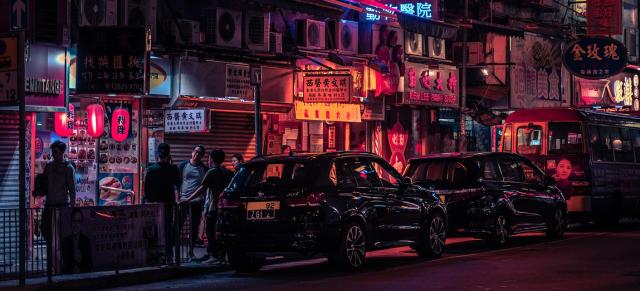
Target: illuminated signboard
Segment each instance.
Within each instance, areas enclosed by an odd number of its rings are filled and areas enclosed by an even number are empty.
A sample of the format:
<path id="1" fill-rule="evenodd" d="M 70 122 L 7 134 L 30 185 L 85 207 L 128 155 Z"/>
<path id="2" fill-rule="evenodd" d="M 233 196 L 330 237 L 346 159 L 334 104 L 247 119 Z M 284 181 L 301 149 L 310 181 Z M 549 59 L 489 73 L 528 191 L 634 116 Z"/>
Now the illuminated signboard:
<path id="1" fill-rule="evenodd" d="M 436 17 L 437 10 L 437 6 L 430 1 L 416 1 L 389 0 L 385 1 L 381 1 L 384 6 L 389 7 L 389 10 L 381 7 L 365 6 L 365 10 L 362 21 L 377 22 L 387 22 L 395 20 L 392 16 L 398 12 L 422 18 L 429 19 L 438 18 Z"/>
<path id="2" fill-rule="evenodd" d="M 605 79 L 622 71 L 627 64 L 627 51 L 624 44 L 614 39 L 606 37 L 591 37 L 581 39 L 570 44 L 565 51 L 563 57 L 565 66 L 571 73 L 582 78 L 591 79 Z"/>

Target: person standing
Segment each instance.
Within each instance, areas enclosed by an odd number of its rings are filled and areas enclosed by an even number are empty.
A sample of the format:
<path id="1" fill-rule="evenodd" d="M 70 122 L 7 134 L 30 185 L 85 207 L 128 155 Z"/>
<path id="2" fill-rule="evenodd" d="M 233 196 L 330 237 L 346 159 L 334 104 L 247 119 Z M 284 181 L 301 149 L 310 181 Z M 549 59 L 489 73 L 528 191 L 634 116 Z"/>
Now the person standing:
<path id="1" fill-rule="evenodd" d="M 205 174 L 208 170 L 208 167 L 201 161 L 205 153 L 205 147 L 202 145 L 198 145 L 194 147 L 191 155 L 191 159 L 180 163 L 179 168 L 182 180 L 180 192 L 180 200 L 184 200 L 193 194 L 198 188 L 200 186 Z M 193 250 L 198 239 L 198 229 L 203 211 L 204 203 L 203 199 L 199 197 L 196 199 L 192 200 L 187 204 L 188 210 L 183 213 L 183 222 L 186 215 L 190 215 L 190 239 L 189 257 L 193 260 L 194 256 Z"/>
<path id="2" fill-rule="evenodd" d="M 237 153 L 232 155 L 231 162 L 232 165 L 235 173 L 236 172 L 238 171 L 240 166 L 244 163 L 244 159 L 242 155 Z"/>
<path id="3" fill-rule="evenodd" d="M 144 179 L 144 190 L 143 203 L 164 203 L 164 212 L 165 252 L 166 262 L 171 264 L 173 257 L 173 248 L 175 240 L 175 233 L 174 212 L 176 203 L 179 201 L 179 192 L 181 181 L 180 174 L 177 167 L 170 163 L 170 145 L 165 143 L 160 143 L 157 148 L 158 162 L 153 164 L 146 169 Z"/>
<path id="4" fill-rule="evenodd" d="M 233 175 L 223 164 L 225 159 L 225 154 L 223 150 L 219 149 L 215 149 L 210 154 L 209 158 L 212 163 L 212 168 L 208 170 L 200 185 L 196 191 L 184 201 L 188 202 L 201 196 L 203 193 L 207 192 L 207 204 L 205 208 L 206 212 L 206 230 L 208 241 L 207 251 L 210 258 L 202 263 L 210 264 L 218 262 L 218 254 L 219 250 L 215 238 L 215 229 L 217 218 L 217 206 L 219 197 L 227 186 L 228 186 Z"/>
<path id="5" fill-rule="evenodd" d="M 59 140 L 52 143 L 50 147 L 52 153 L 53 161 L 46 164 L 43 173 L 46 177 L 47 190 L 45 198 L 45 207 L 42 220 L 42 232 L 44 237 L 47 242 L 51 242 L 52 234 L 53 215 L 54 209 L 64 208 L 74 206 L 76 198 L 75 177 L 74 168 L 72 164 L 64 159 L 64 154 L 66 150 L 66 144 Z"/>

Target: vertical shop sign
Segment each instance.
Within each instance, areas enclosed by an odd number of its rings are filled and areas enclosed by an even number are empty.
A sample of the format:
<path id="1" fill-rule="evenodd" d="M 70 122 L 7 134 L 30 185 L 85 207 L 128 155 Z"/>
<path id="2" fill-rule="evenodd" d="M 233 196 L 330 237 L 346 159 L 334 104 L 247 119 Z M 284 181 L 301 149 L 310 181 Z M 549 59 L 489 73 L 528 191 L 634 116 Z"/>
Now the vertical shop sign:
<path id="1" fill-rule="evenodd" d="M 81 27 L 76 64 L 76 93 L 119 93 L 144 94 L 146 50 L 146 32 L 144 27 Z"/>
<path id="2" fill-rule="evenodd" d="M 0 38 L 0 105 L 17 105 L 18 101 L 18 44 L 18 40 L 16 36 L 11 36 L 9 37 L 4 37 Z"/>
<path id="3" fill-rule="evenodd" d="M 587 0 L 587 9 L 586 13 L 587 21 L 587 35 L 591 36 L 602 35 L 618 35 L 622 33 L 622 0 Z"/>
<path id="4" fill-rule="evenodd" d="M 303 80 L 304 88 L 303 92 L 304 102 L 323 102 L 346 103 L 350 102 L 352 83 L 352 75 L 348 74 L 338 74 L 334 75 L 330 74 L 320 74 L 314 75 L 304 75 Z"/>
<path id="5" fill-rule="evenodd" d="M 164 125 L 165 133 L 187 133 L 206 132 L 208 129 L 208 120 L 207 109 L 203 108 L 197 109 L 184 109 L 166 110 L 164 114 Z"/>
<path id="6" fill-rule="evenodd" d="M 387 135 L 390 148 L 391 154 L 389 161 L 392 166 L 399 172 L 402 173 L 406 164 L 405 152 L 407 145 L 409 137 L 408 129 L 406 131 L 400 122 L 400 117 L 399 112 L 396 117 L 396 121 L 392 128 L 388 129 Z"/>

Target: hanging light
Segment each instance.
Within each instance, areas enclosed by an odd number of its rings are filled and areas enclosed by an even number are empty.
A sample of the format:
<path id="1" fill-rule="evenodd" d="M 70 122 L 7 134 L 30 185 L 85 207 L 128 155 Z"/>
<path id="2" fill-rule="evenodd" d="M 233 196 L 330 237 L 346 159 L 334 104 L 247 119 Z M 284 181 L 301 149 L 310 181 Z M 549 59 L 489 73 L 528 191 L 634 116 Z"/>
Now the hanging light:
<path id="1" fill-rule="evenodd" d="M 88 135 L 92 137 L 97 138 L 103 135 L 104 131 L 104 107 L 97 103 L 87 106 L 86 112 L 87 110 L 88 124 L 87 131 Z"/>
<path id="2" fill-rule="evenodd" d="M 121 107 L 114 110 L 112 114 L 111 123 L 111 136 L 114 140 L 118 142 L 122 142 L 127 139 L 129 133 L 130 121 L 130 113 L 124 108 Z"/>
<path id="3" fill-rule="evenodd" d="M 55 131 L 59 136 L 63 137 L 67 137 L 73 134 L 74 122 L 75 117 L 74 106 L 69 102 L 67 112 L 56 112 L 54 118 L 55 119 L 54 126 Z"/>

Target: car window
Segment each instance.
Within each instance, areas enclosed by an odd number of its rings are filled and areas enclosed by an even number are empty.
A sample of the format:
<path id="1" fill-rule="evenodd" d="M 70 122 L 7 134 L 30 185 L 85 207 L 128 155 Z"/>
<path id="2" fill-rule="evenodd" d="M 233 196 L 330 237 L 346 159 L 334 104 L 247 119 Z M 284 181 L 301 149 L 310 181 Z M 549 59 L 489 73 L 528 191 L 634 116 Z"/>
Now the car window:
<path id="1" fill-rule="evenodd" d="M 509 157 L 502 157 L 498 159 L 498 162 L 504 181 L 513 182 L 524 182 L 523 174 L 518 162 L 514 159 Z"/>
<path id="2" fill-rule="evenodd" d="M 446 182 L 446 175 L 445 171 L 447 167 L 447 161 L 439 161 L 416 161 L 410 165 L 405 176 L 409 177 L 415 182 L 440 183 Z"/>
<path id="3" fill-rule="evenodd" d="M 544 180 L 542 174 L 532 165 L 531 164 L 524 161 L 520 161 L 519 163 L 523 173 L 525 182 L 530 183 L 542 184 Z"/>
<path id="4" fill-rule="evenodd" d="M 379 161 L 373 161 L 374 168 L 383 187 L 399 187 L 400 183 L 399 175 L 394 171 L 392 170 L 390 166 L 386 166 Z"/>
<path id="5" fill-rule="evenodd" d="M 499 170 L 497 164 L 495 160 L 491 158 L 486 158 L 478 161 L 478 165 L 480 169 L 482 174 L 482 178 L 485 180 L 494 181 L 501 180 L 501 178 Z"/>
<path id="6" fill-rule="evenodd" d="M 548 139 L 548 154 L 566 154 L 583 153 L 583 141 L 581 124 L 577 122 L 549 122 Z"/>
<path id="7" fill-rule="evenodd" d="M 509 123 L 509 125 L 507 125 L 503 131 L 503 141 L 504 139 L 503 146 L 503 151 L 507 152 L 511 152 L 512 150 L 512 137 L 511 133 L 512 131 L 512 127 Z"/>
<path id="8" fill-rule="evenodd" d="M 264 190 L 279 189 L 283 187 L 299 187 L 308 184 L 310 181 L 309 169 L 310 165 L 306 163 L 256 163 L 243 166 L 234 177 L 231 182 L 229 187 L 230 191 L 243 191 L 249 189 L 259 189 Z"/>
<path id="9" fill-rule="evenodd" d="M 447 180 L 452 184 L 455 186 L 459 186 L 467 184 L 468 175 L 466 167 L 461 163 L 459 162 L 452 162 L 449 164 L 448 171 L 448 175 Z"/>
<path id="10" fill-rule="evenodd" d="M 343 187 L 380 187 L 381 183 L 379 178 L 370 161 L 366 159 L 354 159 L 351 158 L 347 159 L 343 159 L 338 161 L 338 177 L 339 185 Z"/>

